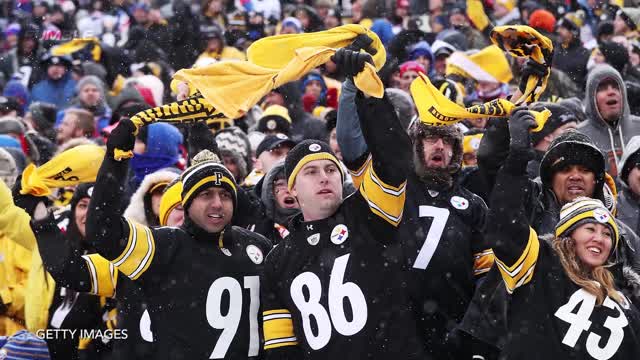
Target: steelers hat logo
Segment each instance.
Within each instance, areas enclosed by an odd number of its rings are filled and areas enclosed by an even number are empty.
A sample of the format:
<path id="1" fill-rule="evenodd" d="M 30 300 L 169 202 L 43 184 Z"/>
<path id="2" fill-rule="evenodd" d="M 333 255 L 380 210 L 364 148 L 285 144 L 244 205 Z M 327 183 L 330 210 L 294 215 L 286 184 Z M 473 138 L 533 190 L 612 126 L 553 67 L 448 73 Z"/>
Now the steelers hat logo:
<path id="1" fill-rule="evenodd" d="M 92 195 L 92 194 L 94 187 L 92 187 L 94 186 L 90 187 L 87 191 L 88 196 L 91 197 Z"/>
<path id="2" fill-rule="evenodd" d="M 286 134 L 279 133 L 275 135 L 277 136 L 276 137 L 280 139 L 285 140 L 289 139 L 288 136 L 284 135 Z"/>
<path id="3" fill-rule="evenodd" d="M 310 145 L 309 145 L 308 149 L 313 152 L 317 152 L 321 150 L 321 146 L 319 144 L 315 143 L 314 143 Z"/>
<path id="4" fill-rule="evenodd" d="M 275 120 L 269 120 L 266 125 L 267 129 L 272 130 L 276 129 L 276 127 L 277 125 Z"/>
<path id="5" fill-rule="evenodd" d="M 609 220 L 610 216 L 606 210 L 604 209 L 598 208 L 594 210 L 594 214 L 593 216 L 598 222 L 603 223 L 607 223 Z"/>

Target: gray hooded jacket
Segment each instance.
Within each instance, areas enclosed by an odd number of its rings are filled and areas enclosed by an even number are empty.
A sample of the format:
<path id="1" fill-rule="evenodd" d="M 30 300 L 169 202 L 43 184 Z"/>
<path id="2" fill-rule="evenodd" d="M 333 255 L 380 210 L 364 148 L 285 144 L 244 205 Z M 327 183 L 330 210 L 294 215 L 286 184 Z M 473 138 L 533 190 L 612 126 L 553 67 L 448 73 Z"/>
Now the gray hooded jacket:
<path id="1" fill-rule="evenodd" d="M 587 120 L 578 125 L 578 131 L 590 137 L 592 141 L 599 149 L 605 153 L 608 158 L 606 165 L 607 171 L 612 174 L 617 174 L 617 166 L 620 156 L 624 152 L 625 144 L 635 135 L 640 135 L 640 118 L 630 115 L 630 111 L 625 84 L 620 74 L 613 67 L 603 64 L 595 67 L 589 73 L 586 86 L 585 105 L 585 112 L 587 116 Z M 596 99 L 596 94 L 598 86 L 601 82 L 607 78 L 611 78 L 615 80 L 622 92 L 623 110 L 621 117 L 614 126 L 609 125 L 601 116 L 598 110 Z"/>
<path id="2" fill-rule="evenodd" d="M 640 222 L 640 197 L 638 194 L 634 194 L 629 187 L 626 179 L 621 179 L 621 190 L 618 197 L 617 210 L 617 218 L 623 222 L 638 234 Z M 629 142 L 618 166 L 620 173 L 632 155 L 640 150 L 640 136 L 634 136 Z"/>

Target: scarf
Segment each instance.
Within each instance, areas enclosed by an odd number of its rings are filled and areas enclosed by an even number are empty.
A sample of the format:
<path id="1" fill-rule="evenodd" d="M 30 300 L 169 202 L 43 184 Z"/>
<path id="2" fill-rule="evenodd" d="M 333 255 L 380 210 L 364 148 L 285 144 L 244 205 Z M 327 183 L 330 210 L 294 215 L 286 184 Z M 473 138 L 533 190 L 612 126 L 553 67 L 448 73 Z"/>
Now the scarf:
<path id="1" fill-rule="evenodd" d="M 413 81 L 411 85 L 410 90 L 415 102 L 418 112 L 421 121 L 431 125 L 452 125 L 465 119 L 472 119 L 490 117 L 508 117 L 513 109 L 518 106 L 508 100 L 500 98 L 486 103 L 465 108 L 457 104 L 438 91 L 426 75 L 420 73 L 418 78 Z M 534 114 L 535 121 L 539 125 L 531 131 L 535 132 L 540 131 L 551 114 L 550 110 L 545 110 L 541 112 L 530 111 Z"/>

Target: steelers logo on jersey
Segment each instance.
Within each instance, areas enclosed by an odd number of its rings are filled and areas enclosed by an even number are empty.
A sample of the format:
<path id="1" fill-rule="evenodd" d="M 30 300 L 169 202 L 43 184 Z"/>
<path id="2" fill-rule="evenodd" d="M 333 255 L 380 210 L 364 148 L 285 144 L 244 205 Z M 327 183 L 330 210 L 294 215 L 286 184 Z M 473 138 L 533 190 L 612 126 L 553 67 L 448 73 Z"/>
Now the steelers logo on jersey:
<path id="1" fill-rule="evenodd" d="M 252 261 L 256 264 L 261 264 L 263 261 L 264 257 L 262 252 L 257 246 L 253 245 L 248 245 L 246 249 L 247 254 Z"/>
<path id="2" fill-rule="evenodd" d="M 469 206 L 469 201 L 466 199 L 462 197 L 457 196 L 453 196 L 450 201 L 451 205 L 455 208 L 460 210 L 464 210 L 468 208 Z"/>
<path id="3" fill-rule="evenodd" d="M 337 245 L 344 243 L 348 237 L 349 234 L 348 229 L 345 225 L 341 224 L 338 224 L 333 228 L 330 239 L 331 239 L 331 242 Z"/>
<path id="4" fill-rule="evenodd" d="M 221 248 L 221 250 L 220 248 L 221 252 L 227 256 L 230 256 L 228 257 L 232 256 L 231 252 L 226 248 Z"/>

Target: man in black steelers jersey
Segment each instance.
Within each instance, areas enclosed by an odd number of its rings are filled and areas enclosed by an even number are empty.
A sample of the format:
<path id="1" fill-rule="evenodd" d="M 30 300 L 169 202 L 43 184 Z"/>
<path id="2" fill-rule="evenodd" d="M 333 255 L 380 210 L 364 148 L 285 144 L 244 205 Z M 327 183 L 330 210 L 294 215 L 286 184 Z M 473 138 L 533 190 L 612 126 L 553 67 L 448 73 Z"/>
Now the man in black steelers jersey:
<path id="1" fill-rule="evenodd" d="M 181 175 L 182 189 L 182 203 L 185 214 L 184 224 L 179 227 L 148 228 L 122 217 L 115 209 L 121 199 L 129 160 L 115 161 L 114 150 L 132 150 L 134 145 L 134 125 L 128 120 L 122 120 L 109 138 L 107 144 L 107 153 L 100 169 L 94 189 L 87 221 L 88 238 L 102 256 L 109 260 L 125 275 L 141 284 L 147 301 L 156 351 L 154 359 L 238 359 L 257 358 L 260 354 L 260 274 L 263 261 L 271 246 L 268 240 L 257 234 L 231 225 L 237 202 L 237 185 L 231 173 L 222 165 L 214 154 L 205 149 L 195 156 L 190 167 Z"/>
<path id="2" fill-rule="evenodd" d="M 472 347 L 460 333 L 453 330 L 461 321 L 474 293 L 476 280 L 488 272 L 493 263 L 493 253 L 486 244 L 482 234 L 487 208 L 483 200 L 459 184 L 456 180 L 461 168 L 463 155 L 462 134 L 456 126 L 436 126 L 426 124 L 417 119 L 407 129 L 413 145 L 413 170 L 408 177 L 403 219 L 399 227 L 399 244 L 403 252 L 403 263 L 421 337 L 427 353 L 426 359 L 471 359 Z M 356 188 L 371 163 L 371 144 L 366 141 L 359 128 L 357 114 L 338 111 L 337 136 L 344 160 L 350 170 Z M 354 106 L 346 103 L 354 100 L 343 95 L 340 102 L 342 107 Z M 351 80 L 346 80 L 343 89 L 352 86 Z"/>
<path id="3" fill-rule="evenodd" d="M 402 255 L 396 245 L 397 227 L 401 220 L 406 191 L 406 179 L 410 165 L 410 141 L 386 96 L 381 99 L 367 98 L 360 92 L 355 98 L 364 136 L 371 145 L 372 165 L 366 170 L 359 191 L 343 200 L 342 195 L 343 174 L 339 162 L 327 144 L 321 141 L 307 140 L 300 143 L 290 151 L 285 161 L 285 170 L 290 191 L 297 198 L 302 213 L 293 219 L 289 227 L 290 235 L 275 247 L 266 259 L 264 280 L 262 286 L 264 345 L 266 359 L 425 359 L 402 274 Z M 343 70 L 351 74 L 357 74 L 371 58 L 368 54 L 340 49 L 336 55 L 337 62 L 350 64 L 351 68 Z"/>

